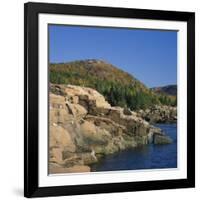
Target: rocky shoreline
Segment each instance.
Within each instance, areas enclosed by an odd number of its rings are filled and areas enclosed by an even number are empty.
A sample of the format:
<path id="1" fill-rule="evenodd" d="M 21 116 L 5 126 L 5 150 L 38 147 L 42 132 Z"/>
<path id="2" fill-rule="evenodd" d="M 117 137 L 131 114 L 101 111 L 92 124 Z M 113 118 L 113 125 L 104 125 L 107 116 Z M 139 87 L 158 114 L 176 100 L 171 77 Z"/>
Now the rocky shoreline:
<path id="1" fill-rule="evenodd" d="M 141 111 L 137 113 L 120 107 L 113 107 L 107 102 L 103 96 L 94 89 L 71 85 L 66 85 L 50 84 L 49 107 L 49 121 L 50 125 L 49 150 L 49 173 L 88 172 L 91 170 L 90 165 L 98 161 L 101 157 L 126 149 L 135 147 L 139 145 L 143 145 L 151 143 L 158 144 L 167 144 L 172 142 L 171 138 L 170 138 L 158 128 L 150 124 L 153 118 L 153 122 L 163 122 L 163 120 L 169 121 L 173 118 L 175 121 L 175 112 L 171 113 L 170 109 L 166 108 L 161 114 L 157 114 L 156 109 Z M 167 113 L 170 110 L 170 114 Z"/>
<path id="2" fill-rule="evenodd" d="M 144 110 L 139 110 L 138 112 L 138 116 L 141 117 L 147 121 L 151 123 L 176 123 L 177 121 L 177 107 L 168 106 L 162 105 L 163 106 L 157 105 L 156 105 L 152 107 Z"/>

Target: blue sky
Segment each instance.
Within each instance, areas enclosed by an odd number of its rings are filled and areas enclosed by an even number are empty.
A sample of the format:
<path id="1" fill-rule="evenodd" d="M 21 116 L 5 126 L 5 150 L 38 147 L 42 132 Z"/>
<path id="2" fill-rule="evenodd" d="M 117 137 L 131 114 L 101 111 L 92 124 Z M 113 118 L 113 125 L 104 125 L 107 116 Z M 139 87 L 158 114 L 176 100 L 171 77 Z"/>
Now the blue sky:
<path id="1" fill-rule="evenodd" d="M 172 31 L 145 30 L 110 28 L 88 27 L 71 26 L 49 25 L 49 58 L 51 63 L 67 62 L 69 61 L 87 59 L 99 59 L 104 60 L 118 67 L 131 74 L 149 87 L 160 86 L 171 84 L 176 84 L 177 80 L 177 32 Z"/>

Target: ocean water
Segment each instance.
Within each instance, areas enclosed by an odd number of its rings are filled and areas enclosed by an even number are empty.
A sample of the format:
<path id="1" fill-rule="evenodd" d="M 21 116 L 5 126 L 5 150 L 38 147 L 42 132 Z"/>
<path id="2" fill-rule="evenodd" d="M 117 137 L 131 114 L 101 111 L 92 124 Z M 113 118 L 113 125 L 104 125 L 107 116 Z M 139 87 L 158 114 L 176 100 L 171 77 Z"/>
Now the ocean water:
<path id="1" fill-rule="evenodd" d="M 116 154 L 109 155 L 103 158 L 97 163 L 91 166 L 92 171 L 106 171 L 125 170 L 152 169 L 175 168 L 177 167 L 177 125 L 175 124 L 156 124 L 155 126 L 159 127 L 160 128 L 168 135 L 173 139 L 173 143 L 169 144 L 161 145 L 156 145 L 152 144 L 146 145 L 132 149 L 127 150 L 115 153 Z"/>

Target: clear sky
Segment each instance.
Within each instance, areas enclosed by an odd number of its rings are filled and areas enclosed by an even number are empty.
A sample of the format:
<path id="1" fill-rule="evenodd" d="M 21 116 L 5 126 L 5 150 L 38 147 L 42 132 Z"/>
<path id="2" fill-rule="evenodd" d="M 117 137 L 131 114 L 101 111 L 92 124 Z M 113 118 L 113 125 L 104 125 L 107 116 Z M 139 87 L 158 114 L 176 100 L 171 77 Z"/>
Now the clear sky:
<path id="1" fill-rule="evenodd" d="M 99 59 L 104 60 L 131 74 L 149 87 L 160 86 L 171 84 L 176 84 L 177 80 L 177 32 L 173 31 L 144 30 L 130 29 L 108 28 L 71 26 L 49 25 L 49 51 L 50 53 L 49 58 L 51 63 L 67 62 L 75 60 L 90 59 Z"/>

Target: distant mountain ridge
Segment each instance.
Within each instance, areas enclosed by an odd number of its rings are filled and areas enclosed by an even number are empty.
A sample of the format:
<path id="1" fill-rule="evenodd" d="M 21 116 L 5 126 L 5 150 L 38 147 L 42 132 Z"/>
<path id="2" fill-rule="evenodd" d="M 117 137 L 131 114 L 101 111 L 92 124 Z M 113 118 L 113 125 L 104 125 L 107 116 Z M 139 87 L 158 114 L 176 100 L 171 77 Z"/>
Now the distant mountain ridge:
<path id="1" fill-rule="evenodd" d="M 177 85 L 166 85 L 168 86 L 157 87 L 151 88 L 154 92 L 164 94 L 175 96 L 177 96 Z"/>
<path id="2" fill-rule="evenodd" d="M 49 65 L 50 73 L 50 82 L 57 84 L 69 84 L 88 87 L 95 89 L 103 95 L 104 95 L 106 99 L 112 106 L 116 106 L 127 107 L 133 110 L 146 108 L 155 105 L 163 104 L 170 105 L 175 105 L 175 102 L 173 98 L 166 96 L 166 94 L 159 94 L 148 88 L 143 83 L 133 76 L 119 68 L 105 61 L 96 59 L 88 59 L 84 60 L 80 60 L 64 63 L 53 63 Z"/>

